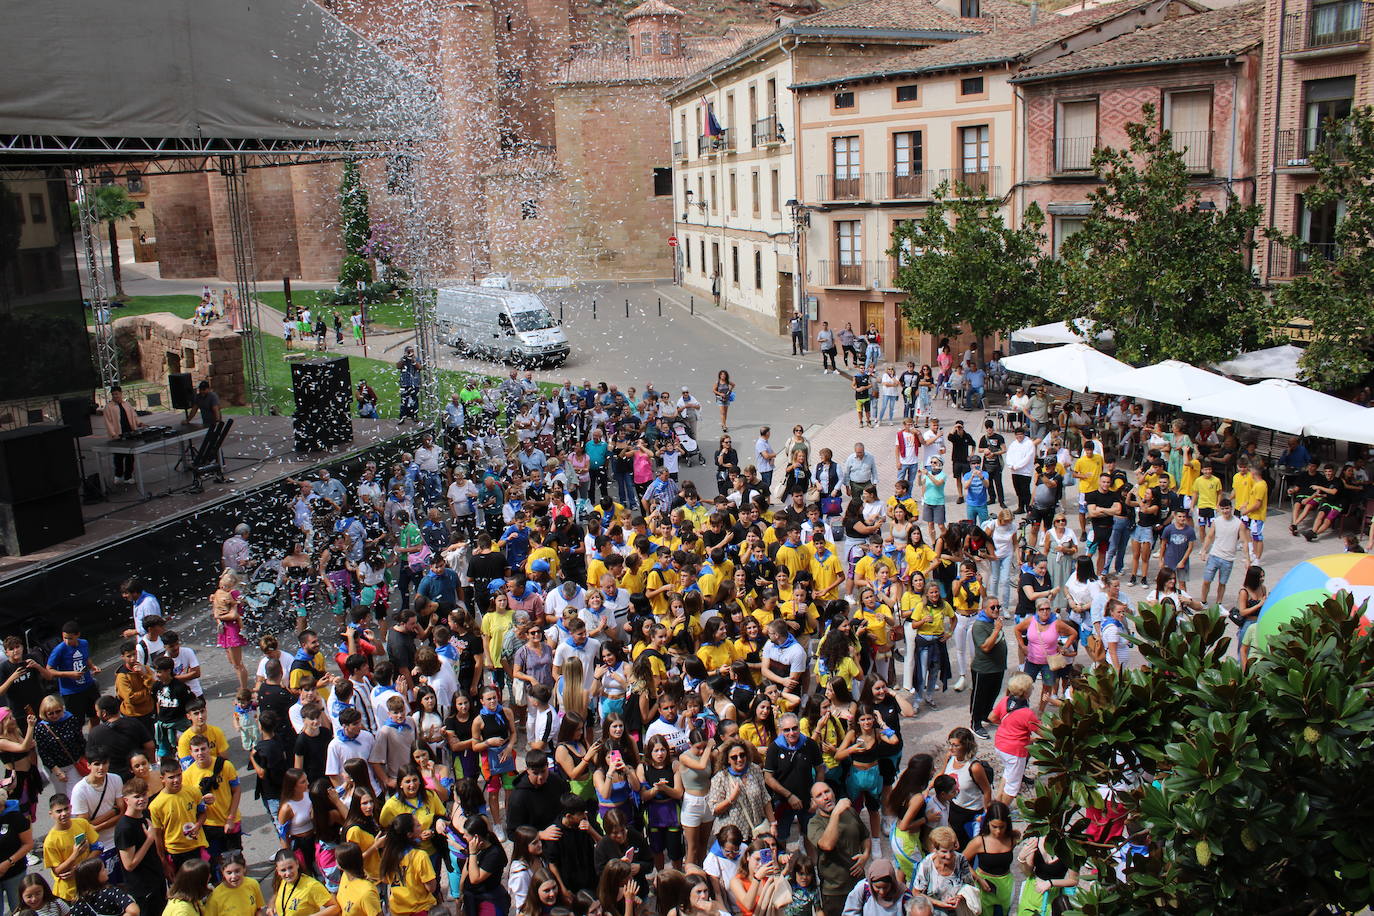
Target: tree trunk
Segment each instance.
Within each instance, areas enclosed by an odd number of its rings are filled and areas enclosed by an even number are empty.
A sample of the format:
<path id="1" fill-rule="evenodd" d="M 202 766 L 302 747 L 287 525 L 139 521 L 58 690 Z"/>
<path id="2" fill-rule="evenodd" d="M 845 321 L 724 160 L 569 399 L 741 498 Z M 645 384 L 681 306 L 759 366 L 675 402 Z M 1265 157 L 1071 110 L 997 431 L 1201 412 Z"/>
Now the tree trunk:
<path id="1" fill-rule="evenodd" d="M 122 276 L 119 249 L 117 238 L 116 223 L 113 219 L 107 222 L 111 264 L 111 274 L 114 287 L 114 298 L 124 300 L 125 294 L 122 285 Z"/>

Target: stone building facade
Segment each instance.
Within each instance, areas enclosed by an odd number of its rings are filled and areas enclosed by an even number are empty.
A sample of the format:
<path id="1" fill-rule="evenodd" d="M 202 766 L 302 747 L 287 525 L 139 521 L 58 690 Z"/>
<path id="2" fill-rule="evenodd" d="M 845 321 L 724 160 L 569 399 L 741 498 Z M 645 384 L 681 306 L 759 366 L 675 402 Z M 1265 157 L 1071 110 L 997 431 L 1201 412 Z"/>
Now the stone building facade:
<path id="1" fill-rule="evenodd" d="M 163 409 L 171 403 L 167 383 L 168 374 L 189 372 L 195 385 L 207 380 L 226 406 L 246 405 L 242 337 L 218 321 L 207 328 L 169 313 L 151 313 L 116 319 L 114 325 L 116 345 L 121 357 L 121 379 L 131 393 L 134 402 L 139 408 Z M 158 394 L 155 402 L 147 399 L 150 392 Z"/>

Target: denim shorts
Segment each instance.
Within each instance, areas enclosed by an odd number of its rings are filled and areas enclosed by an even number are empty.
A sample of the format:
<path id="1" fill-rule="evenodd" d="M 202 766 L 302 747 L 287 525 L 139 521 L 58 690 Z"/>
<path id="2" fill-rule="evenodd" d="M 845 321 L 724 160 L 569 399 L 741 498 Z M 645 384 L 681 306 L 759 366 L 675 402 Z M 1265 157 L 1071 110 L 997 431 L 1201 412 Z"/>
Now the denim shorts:
<path id="1" fill-rule="evenodd" d="M 1131 537 L 1132 542 L 1149 544 L 1153 542 L 1153 528 L 1149 526 L 1141 526 L 1137 525 Z"/>
<path id="2" fill-rule="evenodd" d="M 1235 561 L 1224 560 L 1214 555 L 1208 555 L 1203 574 L 1203 582 L 1209 582 L 1216 579 L 1222 587 L 1228 583 Z"/>

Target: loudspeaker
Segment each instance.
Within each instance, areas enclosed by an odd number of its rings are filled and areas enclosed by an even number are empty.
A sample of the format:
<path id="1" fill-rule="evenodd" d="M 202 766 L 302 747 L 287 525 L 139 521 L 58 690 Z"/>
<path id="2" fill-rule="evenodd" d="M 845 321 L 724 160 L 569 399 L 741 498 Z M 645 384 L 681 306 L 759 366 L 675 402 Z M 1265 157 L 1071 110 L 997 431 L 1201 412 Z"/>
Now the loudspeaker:
<path id="1" fill-rule="evenodd" d="M 21 427 L 0 433 L 0 502 L 17 504 L 67 491 L 75 491 L 80 484 L 73 430 L 65 425 L 39 424 Z"/>
<path id="2" fill-rule="evenodd" d="M 176 409 L 189 410 L 194 407 L 195 386 L 189 373 L 176 373 L 168 375 L 168 381 L 172 407 Z"/>
<path id="3" fill-rule="evenodd" d="M 85 533 L 79 490 L 72 488 L 66 492 L 14 504 L 0 502 L 0 541 L 11 555 L 23 555 L 73 539 Z"/>
<path id="4" fill-rule="evenodd" d="M 59 407 L 63 425 L 71 429 L 77 438 L 92 435 L 91 411 L 92 401 L 90 397 L 80 396 L 59 399 Z"/>
<path id="5" fill-rule="evenodd" d="M 291 364 L 293 392 L 296 404 L 293 420 L 294 446 L 297 451 L 318 451 L 331 446 L 352 441 L 353 433 L 350 411 L 352 401 L 350 368 L 347 358 L 309 360 Z"/>

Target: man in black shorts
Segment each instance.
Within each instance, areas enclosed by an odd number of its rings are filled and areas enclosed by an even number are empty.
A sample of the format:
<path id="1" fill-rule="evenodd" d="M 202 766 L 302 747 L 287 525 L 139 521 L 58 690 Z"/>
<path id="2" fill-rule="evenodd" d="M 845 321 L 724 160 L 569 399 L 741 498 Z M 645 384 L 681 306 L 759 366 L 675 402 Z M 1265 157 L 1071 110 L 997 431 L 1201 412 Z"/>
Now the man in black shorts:
<path id="1" fill-rule="evenodd" d="M 965 429 L 963 419 L 957 419 L 947 438 L 950 444 L 953 475 L 957 488 L 958 493 L 957 504 L 963 504 L 965 500 L 962 476 L 970 471 L 970 452 L 976 445 L 975 440 Z"/>

